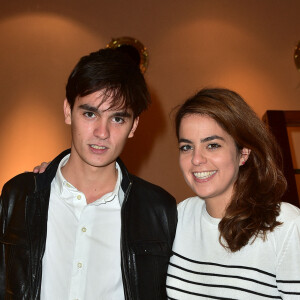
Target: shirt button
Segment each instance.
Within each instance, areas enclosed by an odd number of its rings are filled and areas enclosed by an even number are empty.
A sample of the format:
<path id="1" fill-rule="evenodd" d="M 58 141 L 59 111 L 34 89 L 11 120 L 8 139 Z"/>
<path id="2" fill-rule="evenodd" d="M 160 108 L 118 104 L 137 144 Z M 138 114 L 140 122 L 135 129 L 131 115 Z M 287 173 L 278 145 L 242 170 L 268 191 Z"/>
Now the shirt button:
<path id="1" fill-rule="evenodd" d="M 88 230 L 84 227 L 82 227 L 82 232 L 86 232 Z"/>
<path id="2" fill-rule="evenodd" d="M 77 198 L 79 200 L 81 200 L 81 195 L 78 195 Z"/>
<path id="3" fill-rule="evenodd" d="M 79 262 L 77 265 L 78 268 L 82 268 L 82 263 Z"/>
<path id="4" fill-rule="evenodd" d="M 66 183 L 67 187 L 71 188 L 70 187 L 72 186 L 68 183 Z"/>

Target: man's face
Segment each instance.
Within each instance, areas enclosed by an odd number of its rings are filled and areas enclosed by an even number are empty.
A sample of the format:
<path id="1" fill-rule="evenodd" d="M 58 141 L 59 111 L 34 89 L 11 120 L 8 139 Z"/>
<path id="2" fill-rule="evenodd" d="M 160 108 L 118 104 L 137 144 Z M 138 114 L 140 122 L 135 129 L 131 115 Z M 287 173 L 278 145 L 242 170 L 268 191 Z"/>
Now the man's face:
<path id="1" fill-rule="evenodd" d="M 138 118 L 133 119 L 133 112 L 129 109 L 119 108 L 110 108 L 111 99 L 108 97 L 102 104 L 103 96 L 103 91 L 98 91 L 86 96 L 77 98 L 74 104 L 73 110 L 70 109 L 69 103 L 65 100 L 64 105 L 65 123 L 71 125 L 72 139 L 71 155 L 73 161 L 75 161 L 77 166 L 90 166 L 98 168 L 103 168 L 114 165 L 117 158 L 121 153 L 125 145 L 127 138 L 133 137 L 138 124 Z"/>

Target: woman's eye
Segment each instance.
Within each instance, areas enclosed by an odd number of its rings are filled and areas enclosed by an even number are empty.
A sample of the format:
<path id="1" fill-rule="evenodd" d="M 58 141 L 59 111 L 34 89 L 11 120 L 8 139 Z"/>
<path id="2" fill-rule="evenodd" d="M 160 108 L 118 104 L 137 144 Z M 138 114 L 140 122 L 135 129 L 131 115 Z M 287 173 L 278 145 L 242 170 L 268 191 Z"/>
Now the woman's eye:
<path id="1" fill-rule="evenodd" d="M 193 148 L 189 145 L 183 145 L 179 147 L 179 150 L 182 152 L 186 152 L 190 150 L 191 149 Z"/>
<path id="2" fill-rule="evenodd" d="M 91 112 L 85 112 L 82 114 L 88 118 L 94 118 L 95 117 L 95 113 Z"/>
<path id="3" fill-rule="evenodd" d="M 207 148 L 213 150 L 218 148 L 222 146 L 216 143 L 212 143 L 208 145 Z"/>

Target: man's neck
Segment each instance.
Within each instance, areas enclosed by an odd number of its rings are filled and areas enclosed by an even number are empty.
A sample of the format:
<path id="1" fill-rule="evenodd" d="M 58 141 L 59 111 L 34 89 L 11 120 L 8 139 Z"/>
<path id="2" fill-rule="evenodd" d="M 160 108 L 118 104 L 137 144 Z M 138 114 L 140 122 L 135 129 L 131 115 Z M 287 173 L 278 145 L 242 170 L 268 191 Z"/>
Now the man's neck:
<path id="1" fill-rule="evenodd" d="M 66 165 L 62 167 L 61 171 L 64 178 L 85 195 L 88 204 L 93 202 L 100 198 L 104 195 L 114 190 L 118 176 L 118 173 L 116 167 L 116 161 L 104 167 L 97 167 L 91 166 L 85 163 L 77 163 L 76 160 L 72 159 L 72 153 Z"/>

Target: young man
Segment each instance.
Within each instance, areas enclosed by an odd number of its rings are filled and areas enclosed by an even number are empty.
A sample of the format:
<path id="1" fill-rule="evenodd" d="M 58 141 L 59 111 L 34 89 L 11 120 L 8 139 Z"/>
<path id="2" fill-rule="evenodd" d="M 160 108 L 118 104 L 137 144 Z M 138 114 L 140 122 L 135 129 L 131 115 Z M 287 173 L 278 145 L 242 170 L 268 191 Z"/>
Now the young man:
<path id="1" fill-rule="evenodd" d="M 175 199 L 161 188 L 128 173 L 122 161 L 118 158 L 128 138 L 132 138 L 138 125 L 140 113 L 147 108 L 150 99 L 144 79 L 137 65 L 126 55 L 118 51 L 110 49 L 104 49 L 81 58 L 68 79 L 64 104 L 65 123 L 71 126 L 72 139 L 71 150 L 66 150 L 53 160 L 43 174 L 28 173 L 20 174 L 5 184 L 0 200 L 0 243 L 1 247 L 0 276 L 0 299 L 101 299 L 105 300 L 166 299 L 165 285 L 168 261 L 171 254 L 177 219 Z"/>

